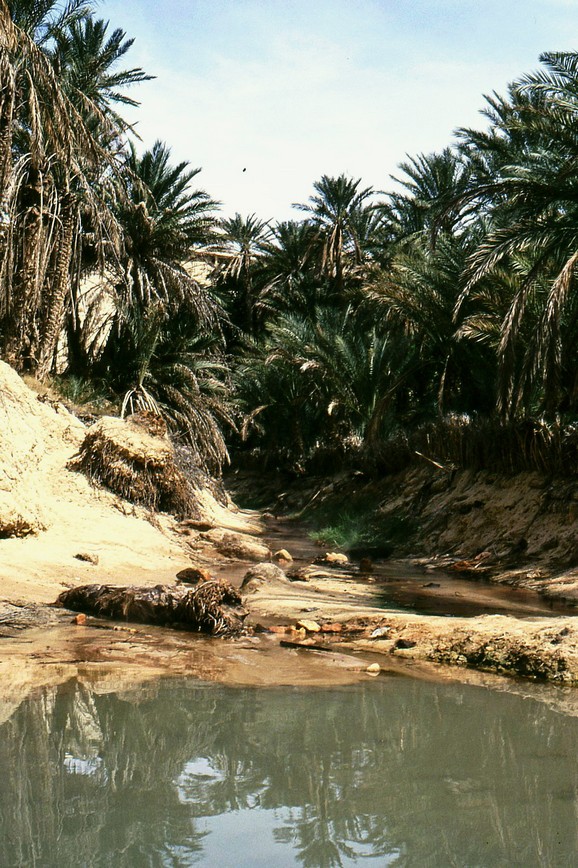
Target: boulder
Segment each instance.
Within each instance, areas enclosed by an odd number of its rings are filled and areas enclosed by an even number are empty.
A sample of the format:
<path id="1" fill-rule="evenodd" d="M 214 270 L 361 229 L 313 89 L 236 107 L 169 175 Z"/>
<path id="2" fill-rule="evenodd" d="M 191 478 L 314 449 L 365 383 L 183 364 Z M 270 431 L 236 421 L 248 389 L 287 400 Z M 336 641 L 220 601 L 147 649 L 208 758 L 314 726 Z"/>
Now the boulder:
<path id="1" fill-rule="evenodd" d="M 309 633 L 317 633 L 321 631 L 321 625 L 315 621 L 306 619 L 302 619 L 297 622 L 297 627 L 304 630 Z"/>
<path id="2" fill-rule="evenodd" d="M 349 562 L 348 556 L 342 553 L 328 552 L 324 554 L 326 555 L 315 558 L 314 564 L 323 564 L 341 566 L 347 565 Z"/>
<path id="3" fill-rule="evenodd" d="M 195 585 L 199 583 L 213 580 L 213 576 L 211 575 L 210 571 L 204 568 L 192 567 L 188 567 L 178 572 L 176 575 L 177 582 L 186 584 Z"/>
<path id="4" fill-rule="evenodd" d="M 265 584 L 287 583 L 288 581 L 283 571 L 277 566 L 271 563 L 260 563 L 249 569 L 245 575 L 241 587 L 241 591 L 245 593 L 252 593 Z"/>
<path id="5" fill-rule="evenodd" d="M 274 553 L 273 558 L 276 561 L 283 561 L 292 562 L 293 558 L 289 552 L 285 549 L 280 549 Z"/>
<path id="6" fill-rule="evenodd" d="M 259 562 L 270 558 L 270 549 L 254 537 L 220 528 L 216 528 L 201 534 L 201 537 L 212 544 L 221 555 L 234 559 Z"/>

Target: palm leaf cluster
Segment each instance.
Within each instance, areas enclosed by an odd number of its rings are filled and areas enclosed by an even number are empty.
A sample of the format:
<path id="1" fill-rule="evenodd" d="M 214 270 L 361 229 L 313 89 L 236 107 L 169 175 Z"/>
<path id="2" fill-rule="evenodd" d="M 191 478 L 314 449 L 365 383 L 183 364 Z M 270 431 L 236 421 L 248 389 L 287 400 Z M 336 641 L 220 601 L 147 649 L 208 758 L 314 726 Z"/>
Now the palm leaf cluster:
<path id="1" fill-rule="evenodd" d="M 321 178 L 307 204 L 298 206 L 305 219 L 260 227 L 244 280 L 250 286 L 255 315 L 250 329 L 239 319 L 235 350 L 240 395 L 245 405 L 244 443 L 276 460 L 293 460 L 297 466 L 330 448 L 335 458 L 354 442 L 365 457 L 382 452 L 387 441 L 444 418 L 468 419 L 475 436 L 476 419 L 489 419 L 499 429 L 533 418 L 538 426 L 572 423 L 578 410 L 578 296 L 575 289 L 578 258 L 578 53 L 544 53 L 540 70 L 511 83 L 506 96 L 486 96 L 484 129 L 460 129 L 454 142 L 439 153 L 410 156 L 400 165 L 391 194 L 380 194 L 345 176 Z M 224 298 L 236 288 L 223 281 Z"/>
<path id="2" fill-rule="evenodd" d="M 540 70 L 513 81 L 506 94 L 486 96 L 481 129 L 462 129 L 442 152 L 405 157 L 386 194 L 364 186 L 360 178 L 322 175 L 307 202 L 295 205 L 297 218 L 277 223 L 252 215 L 216 219 L 217 203 L 197 184 L 199 169 L 172 161 L 170 147 L 159 140 L 146 150 L 122 115 L 123 107 L 137 105 L 132 89 L 151 77 L 127 61 L 133 39 L 96 16 L 94 0 L 0 0 L 0 349 L 5 360 L 44 379 L 54 375 L 98 386 L 125 411 L 146 409 L 161 413 L 198 465 L 218 473 L 229 453 L 299 469 L 351 460 L 369 461 L 406 450 L 436 423 L 449 432 L 485 431 L 485 423 L 502 429 L 501 444 L 518 442 L 505 433 L 530 420 L 529 430 L 540 431 L 540 456 L 557 437 L 542 436 L 547 425 L 562 433 L 578 411 L 578 53 L 544 53 Z"/>

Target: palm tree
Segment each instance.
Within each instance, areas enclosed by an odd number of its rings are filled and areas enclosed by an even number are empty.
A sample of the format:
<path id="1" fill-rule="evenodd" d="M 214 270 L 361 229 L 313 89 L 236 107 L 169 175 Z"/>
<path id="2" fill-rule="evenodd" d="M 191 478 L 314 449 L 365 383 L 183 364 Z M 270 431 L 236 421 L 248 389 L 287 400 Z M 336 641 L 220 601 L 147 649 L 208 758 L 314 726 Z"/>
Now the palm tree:
<path id="1" fill-rule="evenodd" d="M 492 227 L 471 258 L 462 300 L 483 280 L 505 267 L 517 272 L 518 282 L 502 324 L 502 335 L 498 351 L 500 372 L 499 407 L 504 416 L 513 416 L 524 406 L 529 409 L 528 399 L 551 414 L 563 406 L 574 406 L 578 396 L 573 377 L 563 386 L 563 381 L 570 373 L 574 357 L 572 348 L 576 340 L 576 319 L 572 291 L 578 259 L 578 189 L 576 120 L 578 116 L 578 53 L 542 55 L 545 70 L 525 77 L 510 87 L 510 100 L 495 100 L 491 103 L 493 128 L 485 136 L 463 130 L 466 148 L 483 148 L 492 155 L 489 164 L 494 170 L 493 178 L 482 178 L 470 195 L 484 196 L 491 203 Z M 521 367 L 518 363 L 524 321 L 531 316 L 535 337 Z"/>
<path id="2" fill-rule="evenodd" d="M 189 168 L 188 162 L 184 161 L 173 166 L 170 162 L 171 151 L 166 144 L 158 141 L 140 156 L 132 144 L 125 165 L 125 177 L 129 194 L 119 205 L 119 219 L 123 229 L 125 249 L 118 287 L 124 296 L 142 307 L 157 299 L 169 304 L 185 301 L 195 309 L 200 323 L 210 327 L 215 325 L 216 307 L 207 293 L 190 275 L 186 266 L 197 248 L 204 245 L 213 238 L 214 214 L 217 205 L 204 190 L 191 188 L 191 183 L 202 170 Z"/>
<path id="3" fill-rule="evenodd" d="M 261 257 L 259 277 L 260 287 L 258 304 L 272 314 L 291 311 L 305 316 L 322 301 L 321 291 L 323 283 L 316 267 L 320 257 L 320 245 L 317 231 L 309 221 L 290 221 L 279 222 L 271 228 L 269 239 L 260 244 Z"/>
<path id="4" fill-rule="evenodd" d="M 411 361 L 407 342 L 390 330 L 368 325 L 352 306 L 342 310 L 329 306 L 317 308 L 307 317 L 285 312 L 268 325 L 266 338 L 251 358 L 242 359 L 234 375 L 245 418 L 242 431 L 249 445 L 267 461 L 275 460 L 303 467 L 306 462 L 318 461 L 323 454 L 336 463 L 345 456 L 359 454 L 362 449 L 373 449 L 378 440 L 397 423 L 398 385 Z"/>
<path id="5" fill-rule="evenodd" d="M 254 213 L 244 218 L 237 212 L 233 218 L 227 218 L 220 221 L 221 238 L 231 258 L 218 272 L 217 278 L 228 301 L 227 307 L 233 324 L 240 328 L 246 335 L 255 336 L 259 328 L 254 272 L 259 263 L 259 259 L 262 247 L 269 237 L 269 226 L 267 222 L 259 220 Z"/>
<path id="6" fill-rule="evenodd" d="M 100 321 L 100 331 L 88 323 L 92 331 L 93 375 L 109 383 L 112 392 L 136 409 L 146 407 L 156 409 L 166 419 L 173 434 L 188 443 L 198 463 L 217 472 L 226 459 L 227 453 L 220 426 L 224 423 L 232 424 L 224 366 L 220 356 L 222 348 L 221 309 L 207 288 L 199 284 L 189 273 L 188 267 L 197 247 L 204 247 L 213 237 L 215 203 L 206 192 L 191 185 L 200 170 L 188 168 L 188 163 L 170 164 L 170 148 L 159 141 L 139 156 L 133 146 L 129 151 L 126 167 L 127 196 L 119 204 L 118 218 L 123 229 L 124 251 L 105 288 L 112 303 L 110 317 Z"/>
<path id="7" fill-rule="evenodd" d="M 476 207 L 470 203 L 464 208 L 463 200 L 466 193 L 470 188 L 472 172 L 468 160 L 450 147 L 441 152 L 409 158 L 398 166 L 404 175 L 392 178 L 402 189 L 389 194 L 386 202 L 381 208 L 391 236 L 398 243 L 425 232 L 429 233 L 432 245 L 438 233 L 443 232 L 455 233 L 462 230 Z"/>
<path id="8" fill-rule="evenodd" d="M 109 21 L 92 17 L 75 18 L 65 26 L 54 31 L 54 41 L 50 54 L 65 92 L 79 111 L 97 115 L 97 121 L 104 117 L 111 123 L 115 133 L 126 130 L 128 124 L 113 108 L 114 104 L 138 106 L 138 102 L 125 93 L 126 88 L 154 78 L 139 67 L 118 70 L 118 65 L 133 45 L 134 39 L 126 37 L 125 31 L 118 27 L 108 36 Z"/>
<path id="9" fill-rule="evenodd" d="M 359 189 L 361 180 L 354 180 L 342 175 L 336 178 L 323 175 L 321 179 L 313 184 L 316 195 L 311 196 L 308 203 L 293 205 L 307 214 L 308 219 L 316 229 L 322 244 L 322 254 L 320 266 L 321 274 L 330 281 L 338 298 L 343 294 L 346 278 L 363 264 L 364 252 L 362 245 L 362 236 L 359 231 L 360 215 L 374 206 L 366 204 L 375 195 L 372 188 Z"/>
<path id="10" fill-rule="evenodd" d="M 489 297 L 481 302 L 479 294 L 461 307 L 459 319 L 454 314 L 461 287 L 461 277 L 469 254 L 475 246 L 476 236 L 471 230 L 456 237 L 446 233 L 438 237 L 435 247 L 431 246 L 429 232 L 423 233 L 398 252 L 389 269 L 378 276 L 368 290 L 375 316 L 385 320 L 384 325 L 395 333 L 403 334 L 414 358 L 397 385 L 400 393 L 406 392 L 406 421 L 417 422 L 450 412 L 489 412 L 493 409 L 495 378 L 494 349 L 483 314 L 495 315 L 496 306 Z"/>
<path id="11" fill-rule="evenodd" d="M 58 203 L 51 201 L 50 168 L 57 164 L 70 174 L 81 175 L 79 160 L 94 155 L 94 142 L 82 119 L 65 95 L 46 49 L 54 32 L 89 12 L 89 4 L 74 0 L 64 7 L 56 2 L 39 2 L 32 0 L 13 0 L 9 3 L 1 1 L 0 10 L 0 204 L 3 230 L 0 234 L 1 271 L 0 278 L 2 291 L 0 313 L 3 324 L 3 342 L 6 355 L 17 363 L 22 359 L 21 343 L 31 335 L 30 311 L 36 310 L 41 289 L 40 270 L 46 263 L 46 256 L 41 255 L 43 220 L 39 203 L 45 202 L 54 210 Z M 58 223 L 52 219 L 50 227 L 53 231 Z M 21 251 L 14 249 L 21 240 Z"/>
<path id="12" fill-rule="evenodd" d="M 112 396 L 123 396 L 121 414 L 149 411 L 164 418 L 177 446 L 184 444 L 196 466 L 213 475 L 220 475 L 223 466 L 229 459 L 222 428 L 234 428 L 227 368 L 223 361 L 218 334 L 201 336 L 195 315 L 181 306 L 177 315 L 167 316 L 165 306 L 157 301 L 144 310 L 133 309 L 126 319 L 121 344 L 115 343 L 114 350 L 116 364 L 110 364 L 107 374 L 107 385 Z"/>
<path id="13" fill-rule="evenodd" d="M 82 250 L 78 240 L 83 222 L 89 221 L 93 238 L 106 234 L 109 244 L 114 238 L 110 208 L 102 193 L 102 182 L 114 171 L 117 147 L 110 147 L 127 126 L 111 108 L 112 102 L 134 102 L 123 95 L 121 88 L 149 78 L 139 69 L 120 71 L 111 69 L 132 44 L 119 29 L 105 42 L 106 22 L 91 19 L 91 4 L 75 0 L 64 6 L 60 3 L 17 0 L 1 10 L 6 14 L 8 56 L 13 58 L 14 94 L 18 94 L 22 111 L 12 124 L 14 149 L 19 157 L 3 190 L 7 211 L 13 215 L 10 248 L 4 260 L 4 345 L 6 354 L 19 364 L 25 361 L 42 378 L 50 371 L 64 318 L 66 297 L 70 289 L 73 252 Z"/>

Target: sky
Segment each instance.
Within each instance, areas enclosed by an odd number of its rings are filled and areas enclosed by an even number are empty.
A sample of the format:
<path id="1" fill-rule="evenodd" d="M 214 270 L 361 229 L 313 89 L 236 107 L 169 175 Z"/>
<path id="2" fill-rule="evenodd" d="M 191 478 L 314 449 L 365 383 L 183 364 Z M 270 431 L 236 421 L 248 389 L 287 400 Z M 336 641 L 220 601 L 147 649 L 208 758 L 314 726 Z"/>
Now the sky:
<path id="1" fill-rule="evenodd" d="M 483 94 L 505 93 L 509 82 L 539 67 L 539 55 L 545 51 L 578 50 L 578 0 L 101 0 L 98 14 L 136 39 L 122 66 L 141 66 L 156 78 L 129 91 L 141 104 L 137 111 L 123 113 L 135 126 L 145 148 L 159 138 L 169 144 L 175 162 L 185 160 L 202 169 L 195 182 L 221 203 L 222 216 L 256 214 L 262 220 L 281 220 L 300 217 L 291 204 L 308 200 L 320 176 L 346 174 L 379 191 L 392 189 L 398 164 L 408 156 L 440 150 L 452 143 L 454 130 L 464 126 L 483 127 Z"/>

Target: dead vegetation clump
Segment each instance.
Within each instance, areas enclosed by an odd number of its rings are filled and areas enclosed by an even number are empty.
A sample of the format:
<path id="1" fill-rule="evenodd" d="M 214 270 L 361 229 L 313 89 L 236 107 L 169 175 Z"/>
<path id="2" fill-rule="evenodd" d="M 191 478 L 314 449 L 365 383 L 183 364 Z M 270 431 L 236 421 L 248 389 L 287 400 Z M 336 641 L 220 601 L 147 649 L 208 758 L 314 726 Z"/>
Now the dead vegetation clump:
<path id="1" fill-rule="evenodd" d="M 368 460 L 383 473 L 397 473 L 412 465 L 423 465 L 426 461 L 447 470 L 468 469 L 510 474 L 525 472 L 538 472 L 545 475 L 578 475 L 578 426 L 557 421 L 547 421 L 543 419 L 517 419 L 508 423 L 497 419 L 454 414 L 423 425 L 409 432 L 400 432 L 373 450 Z"/>
<path id="2" fill-rule="evenodd" d="M 180 517 L 200 518 L 200 514 L 191 485 L 176 465 L 173 447 L 166 434 L 166 429 L 157 418 L 150 418 L 149 414 L 139 414 L 124 420 L 111 417 L 103 417 L 89 429 L 79 450 L 68 464 L 69 469 L 84 473 L 92 482 L 105 487 L 129 501 L 156 511 L 168 512 Z"/>
<path id="3" fill-rule="evenodd" d="M 151 588 L 135 587 L 118 587 L 96 584 L 80 586 L 64 592 L 57 598 L 55 605 L 96 616 L 131 622 L 180 627 L 212 635 L 235 635 L 241 632 L 246 614 L 239 594 L 229 583 L 216 579 L 202 582 L 192 589 L 159 585 Z"/>

